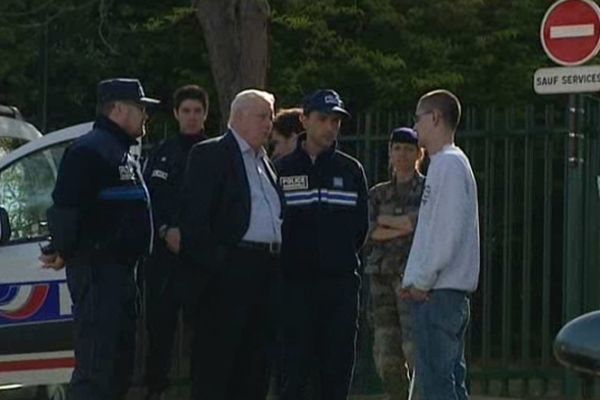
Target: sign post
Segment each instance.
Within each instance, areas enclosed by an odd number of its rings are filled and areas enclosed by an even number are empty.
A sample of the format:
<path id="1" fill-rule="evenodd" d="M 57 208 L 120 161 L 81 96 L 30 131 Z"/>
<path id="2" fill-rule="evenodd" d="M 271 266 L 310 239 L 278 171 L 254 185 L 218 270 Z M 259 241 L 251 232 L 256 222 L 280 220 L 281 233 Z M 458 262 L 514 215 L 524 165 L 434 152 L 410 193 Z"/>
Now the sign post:
<path id="1" fill-rule="evenodd" d="M 600 91 L 600 66 L 580 66 L 578 67 L 566 67 L 544 68 L 538 69 L 534 75 L 534 89 L 537 94 L 567 94 L 593 92 Z"/>
<path id="2" fill-rule="evenodd" d="M 569 95 L 568 108 L 567 165 L 565 180 L 564 233 L 564 248 L 563 261 L 565 278 L 563 287 L 564 305 L 563 320 L 568 321 L 583 313 L 583 242 L 585 221 L 583 212 L 584 208 L 584 182 L 583 133 L 579 132 L 583 118 L 583 98 L 577 93 L 600 92 L 600 66 L 578 66 L 595 57 L 600 49 L 600 7 L 592 0 L 559 0 L 549 7 L 543 19 L 540 29 L 540 37 L 543 49 L 551 60 L 563 67 L 538 69 L 534 76 L 534 91 L 539 94 L 556 94 L 565 93 Z M 565 392 L 568 398 L 582 398 L 581 385 L 573 373 L 566 373 Z"/>
<path id="3" fill-rule="evenodd" d="M 541 24 L 540 35 L 543 48 L 551 60 L 558 64 L 565 66 L 574 66 L 582 64 L 594 57 L 600 49 L 600 7 L 591 0 L 561 0 L 553 4 L 547 11 Z"/>

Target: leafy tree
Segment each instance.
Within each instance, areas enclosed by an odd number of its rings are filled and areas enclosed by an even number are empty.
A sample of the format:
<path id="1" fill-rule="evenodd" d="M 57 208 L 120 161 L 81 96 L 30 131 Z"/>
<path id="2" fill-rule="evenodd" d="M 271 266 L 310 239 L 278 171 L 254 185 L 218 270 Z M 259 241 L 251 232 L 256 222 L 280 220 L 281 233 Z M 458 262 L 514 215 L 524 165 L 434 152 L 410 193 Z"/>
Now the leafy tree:
<path id="1" fill-rule="evenodd" d="M 236 93 L 243 89 L 251 87 L 264 88 L 266 84 L 266 73 L 268 61 L 268 18 L 270 14 L 270 8 L 267 0 L 191 0 L 203 30 L 214 80 L 218 91 L 218 97 L 224 124 L 228 116 L 229 105 Z"/>
<path id="2" fill-rule="evenodd" d="M 232 94 L 247 86 L 267 87 L 276 93 L 280 105 L 298 104 L 304 94 L 318 87 L 336 88 L 354 112 L 388 109 L 411 110 L 417 97 L 428 89 L 444 86 L 454 91 L 468 104 L 509 104 L 534 101 L 537 97 L 531 91 L 533 70 L 549 64 L 539 44 L 538 31 L 548 0 L 270 0 L 125 0 L 3 0 L 0 4 L 0 100 L 17 105 L 37 125 L 48 130 L 89 119 L 94 115 L 95 85 L 100 79 L 115 76 L 134 76 L 141 79 L 148 92 L 167 100 L 151 129 L 158 137 L 174 129 L 168 102 L 173 89 L 184 83 L 196 82 L 207 87 L 213 99 L 209 128 L 212 132 L 220 130 L 219 106 L 226 114 Z"/>
<path id="3" fill-rule="evenodd" d="M 164 100 L 162 110 L 153 121 L 152 130 L 157 137 L 174 128 L 170 112 L 170 97 L 173 89 L 185 83 L 195 82 L 205 86 L 213 96 L 214 88 L 200 28 L 189 3 L 180 1 L 152 1 L 130 0 L 126 2 L 96 0 L 80 3 L 73 0 L 30 0 L 28 8 L 19 0 L 0 1 L 0 34 L 0 54 L 0 93 L 4 93 L 5 101 L 19 106 L 27 117 L 39 127 L 43 127 L 44 87 L 47 87 L 47 131 L 93 118 L 96 98 L 96 83 L 110 77 L 138 77 L 142 82 L 147 92 Z M 218 107 L 214 107 L 211 112 L 218 115 Z M 44 75 L 48 84 L 44 85 Z"/>
<path id="4" fill-rule="evenodd" d="M 544 64 L 545 57 L 539 45 L 538 30 L 547 2 L 540 0 L 354 0 L 273 1 L 273 55 L 270 73 L 270 82 L 287 104 L 297 102 L 302 94 L 316 86 L 331 86 L 338 89 L 356 110 L 411 107 L 420 94 L 433 88 L 445 87 L 457 92 L 466 103 L 509 103 L 532 100 L 531 79 L 534 70 Z"/>

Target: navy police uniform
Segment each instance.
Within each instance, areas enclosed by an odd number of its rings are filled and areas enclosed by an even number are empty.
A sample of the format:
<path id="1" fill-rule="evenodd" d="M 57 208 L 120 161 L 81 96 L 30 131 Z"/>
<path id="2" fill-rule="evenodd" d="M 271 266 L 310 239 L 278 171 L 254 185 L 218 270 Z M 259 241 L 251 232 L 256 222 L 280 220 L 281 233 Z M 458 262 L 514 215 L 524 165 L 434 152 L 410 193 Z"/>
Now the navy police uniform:
<path id="1" fill-rule="evenodd" d="M 363 168 L 357 160 L 337 149 L 335 145 L 317 157 L 314 164 L 302 147 L 306 137 L 302 133 L 295 151 L 276 164 L 279 176 L 279 182 L 285 194 L 286 207 L 284 216 L 282 254 L 284 258 L 284 275 L 292 279 L 303 280 L 316 277 L 333 278 L 350 275 L 354 276 L 359 264 L 357 252 L 363 245 L 368 227 L 368 218 L 366 184 Z"/>
<path id="2" fill-rule="evenodd" d="M 335 143 L 313 161 L 303 148 L 306 137 L 305 133 L 299 137 L 296 150 L 277 163 L 279 182 L 284 192 L 286 205 L 282 230 L 282 262 L 284 281 L 283 299 L 284 365 L 285 380 L 282 399 L 302 399 L 308 376 L 316 369 L 318 373 L 321 398 L 329 400 L 346 399 L 353 369 L 357 326 L 359 278 L 357 271 L 359 264 L 358 252 L 364 242 L 368 228 L 367 186 L 363 168 L 357 160 L 338 150 Z"/>
<path id="3" fill-rule="evenodd" d="M 138 258 L 149 251 L 151 246 L 151 210 L 148 193 L 143 181 L 138 163 L 130 153 L 130 146 L 137 144 L 135 139 L 109 118 L 99 115 L 91 131 L 74 142 L 67 150 L 60 164 L 56 185 L 52 194 L 54 204 L 48 211 L 48 222 L 54 248 L 65 259 L 67 281 L 72 300 L 75 330 L 74 343 L 76 363 L 68 393 L 68 399 L 104 400 L 124 398 L 130 382 L 133 365 L 135 344 L 136 294 L 134 267 Z M 99 87 L 99 104 L 116 100 L 127 100 L 141 103 L 153 100 L 145 98 L 139 80 L 116 79 L 100 82 Z"/>
<path id="4" fill-rule="evenodd" d="M 194 285 L 191 268 L 185 268 L 179 256 L 171 252 L 166 246 L 163 235 L 169 227 L 179 227 L 179 216 L 181 205 L 181 188 L 188 155 L 193 145 L 207 138 L 204 133 L 194 134 L 179 134 L 164 141 L 153 151 L 144 170 L 144 175 L 152 200 L 154 219 L 157 235 L 155 242 L 154 252 L 145 264 L 144 273 L 145 285 L 146 326 L 149 337 L 145 381 L 149 392 L 159 393 L 164 391 L 169 384 L 168 376 L 171 365 L 173 343 L 176 330 L 179 311 L 192 305 L 191 290 Z"/>

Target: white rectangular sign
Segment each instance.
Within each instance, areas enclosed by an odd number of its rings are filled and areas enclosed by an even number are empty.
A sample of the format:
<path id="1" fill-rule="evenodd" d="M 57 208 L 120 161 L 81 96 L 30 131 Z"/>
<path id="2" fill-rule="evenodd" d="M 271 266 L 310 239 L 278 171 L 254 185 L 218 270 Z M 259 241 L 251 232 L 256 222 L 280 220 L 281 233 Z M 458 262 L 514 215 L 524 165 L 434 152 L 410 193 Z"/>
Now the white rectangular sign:
<path id="1" fill-rule="evenodd" d="M 546 68 L 538 69 L 534 75 L 534 89 L 536 93 L 541 94 L 575 93 L 592 92 L 600 91 L 600 66 L 582 66 L 578 67 L 566 67 Z"/>

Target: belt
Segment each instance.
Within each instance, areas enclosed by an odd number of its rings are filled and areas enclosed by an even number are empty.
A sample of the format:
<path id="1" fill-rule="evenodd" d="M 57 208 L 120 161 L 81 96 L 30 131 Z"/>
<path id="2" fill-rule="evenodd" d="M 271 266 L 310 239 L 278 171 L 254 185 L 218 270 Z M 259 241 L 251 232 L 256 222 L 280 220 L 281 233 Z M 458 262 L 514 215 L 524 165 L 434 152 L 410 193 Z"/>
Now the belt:
<path id="1" fill-rule="evenodd" d="M 437 289 L 431 289 L 431 292 L 442 291 L 452 292 L 470 297 L 471 296 L 471 292 L 466 291 L 458 289 L 444 288 L 439 288 Z"/>
<path id="2" fill-rule="evenodd" d="M 243 240 L 237 244 L 238 247 L 243 248 L 261 251 L 271 254 L 279 254 L 281 251 L 281 243 L 277 242 L 259 242 Z"/>

